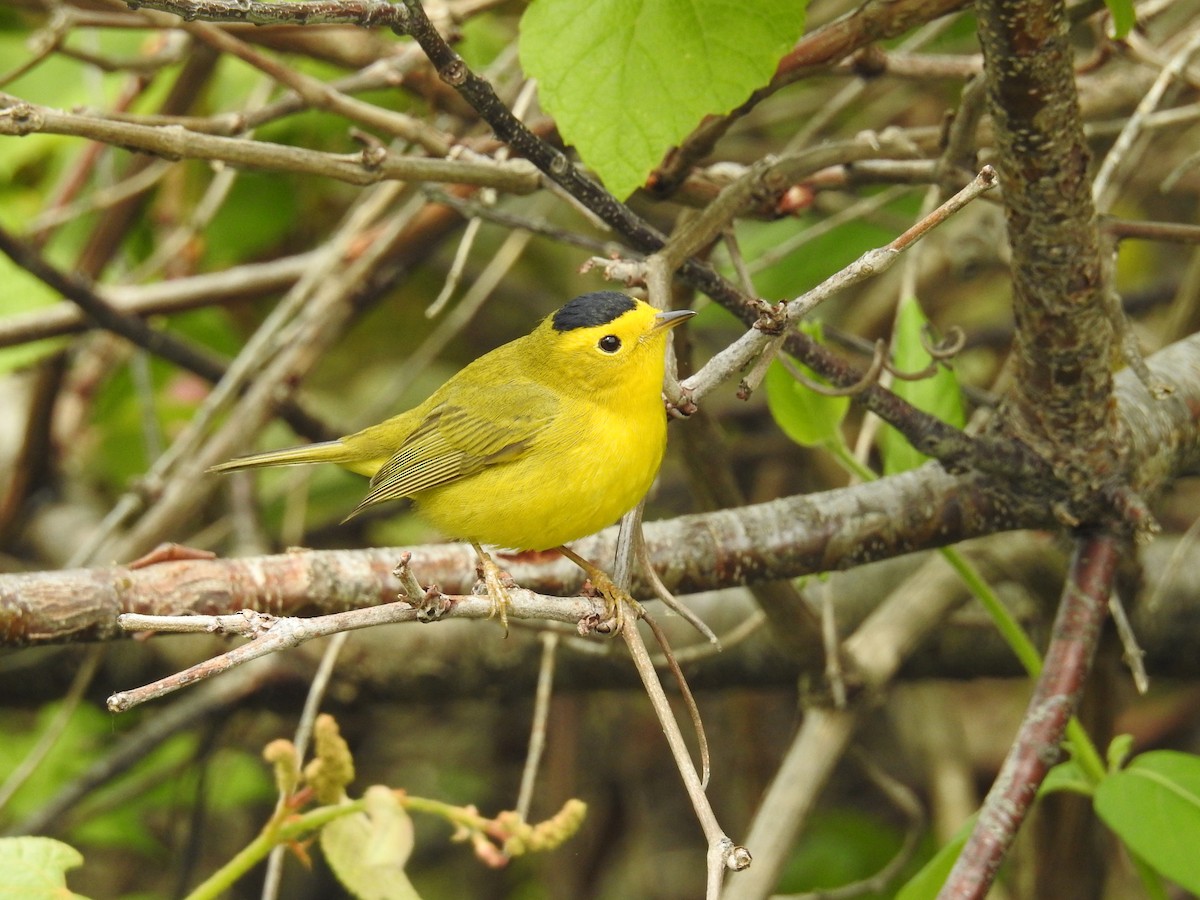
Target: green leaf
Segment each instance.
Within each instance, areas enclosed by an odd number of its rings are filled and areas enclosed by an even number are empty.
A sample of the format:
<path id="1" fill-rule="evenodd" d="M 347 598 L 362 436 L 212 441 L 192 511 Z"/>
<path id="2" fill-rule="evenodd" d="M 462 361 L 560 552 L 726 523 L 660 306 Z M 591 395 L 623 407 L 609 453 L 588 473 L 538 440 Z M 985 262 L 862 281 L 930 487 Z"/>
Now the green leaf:
<path id="1" fill-rule="evenodd" d="M 745 101 L 753 90 L 769 82 L 779 62 L 803 31 L 805 3 L 762 0 L 731 4 L 725 0 L 534 0 L 521 18 L 520 59 L 527 74 L 538 79 L 541 105 L 554 116 L 560 132 L 617 197 L 624 198 L 638 187 L 667 150 L 689 133 L 708 114 L 724 114 Z"/>
<path id="2" fill-rule="evenodd" d="M 420 900 L 404 869 L 413 848 L 413 825 L 391 790 L 385 787 L 375 786 L 368 789 L 364 797 L 367 812 L 350 814 L 334 820 L 322 829 L 320 839 L 322 849 L 330 866 L 343 886 L 359 900 Z"/>
<path id="3" fill-rule="evenodd" d="M 1114 772 L 1120 769 L 1133 753 L 1134 737 L 1130 734 L 1119 734 L 1112 739 L 1107 750 L 1107 765 L 1110 772 Z"/>
<path id="4" fill-rule="evenodd" d="M 1152 751 L 1139 756 L 1125 769 L 1112 773 L 1098 786 L 1095 796 L 1095 808 L 1098 815 L 1132 850 L 1157 871 L 1193 893 L 1200 893 L 1200 867 L 1196 866 L 1197 849 L 1200 845 L 1200 757 L 1175 751 Z"/>
<path id="5" fill-rule="evenodd" d="M 1095 788 L 1075 759 L 1069 759 L 1056 765 L 1050 769 L 1038 790 L 1039 797 L 1052 793 L 1067 791 L 1091 797 Z"/>
<path id="6" fill-rule="evenodd" d="M 1112 36 L 1119 41 L 1125 39 L 1136 24 L 1136 14 L 1132 0 L 1105 0 L 1108 9 L 1112 17 Z"/>
<path id="7" fill-rule="evenodd" d="M 830 397 L 812 390 L 796 379 L 784 364 L 777 360 L 770 365 L 765 380 L 768 407 L 775 421 L 789 438 L 802 446 L 815 447 L 827 447 L 841 444 L 843 439 L 839 428 L 849 408 L 849 397 Z M 822 382 L 821 378 L 797 360 L 789 356 L 781 355 L 792 367 L 814 382 Z M 816 340 L 821 340 L 820 325 L 806 325 L 801 327 Z"/>
<path id="8" fill-rule="evenodd" d="M 84 863 L 82 855 L 71 846 L 51 838 L 25 836 L 13 838 L 0 838 L 0 896 L 18 898 L 25 900 L 87 900 L 85 896 L 69 891 L 66 882 L 65 872 Z"/>
<path id="9" fill-rule="evenodd" d="M 977 815 L 973 814 L 962 825 L 951 840 L 941 848 L 937 852 L 895 895 L 895 900 L 923 900 L 936 898 L 945 883 L 975 824 Z"/>
<path id="10" fill-rule="evenodd" d="M 956 427 L 961 427 L 966 419 L 955 374 L 944 365 L 939 365 L 932 376 L 915 381 L 897 379 L 892 388 L 894 392 L 917 408 L 931 414 Z M 933 360 L 923 344 L 923 334 L 927 321 L 916 298 L 908 298 L 901 301 L 897 316 L 892 348 L 894 365 L 901 373 L 917 373 L 927 368 Z M 910 445 L 904 436 L 889 425 L 880 430 L 880 446 L 886 475 L 903 472 L 921 465 L 928 458 Z"/>

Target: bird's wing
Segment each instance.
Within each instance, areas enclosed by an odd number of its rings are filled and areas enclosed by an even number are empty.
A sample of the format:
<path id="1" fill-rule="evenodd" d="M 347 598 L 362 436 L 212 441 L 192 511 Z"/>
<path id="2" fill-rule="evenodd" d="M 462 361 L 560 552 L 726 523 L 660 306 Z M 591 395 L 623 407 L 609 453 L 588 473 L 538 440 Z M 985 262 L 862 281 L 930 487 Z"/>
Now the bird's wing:
<path id="1" fill-rule="evenodd" d="M 396 452 L 372 477 L 369 491 L 355 512 L 377 503 L 405 497 L 464 478 L 489 466 L 514 460 L 529 450 L 539 434 L 553 421 L 561 403 L 550 389 L 532 382 L 503 384 L 472 386 L 469 406 L 461 402 L 462 397 L 452 397 L 433 407 Z"/>

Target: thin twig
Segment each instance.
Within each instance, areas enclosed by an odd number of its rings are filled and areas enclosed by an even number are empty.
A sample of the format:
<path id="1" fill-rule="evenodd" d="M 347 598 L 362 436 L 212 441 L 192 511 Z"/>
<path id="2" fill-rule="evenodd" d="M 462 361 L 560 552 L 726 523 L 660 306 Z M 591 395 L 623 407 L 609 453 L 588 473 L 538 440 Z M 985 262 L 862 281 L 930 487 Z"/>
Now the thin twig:
<path id="1" fill-rule="evenodd" d="M 678 599 L 664 584 L 655 569 L 643 537 L 638 539 L 637 546 L 638 560 L 641 572 L 648 581 L 658 598 L 671 610 L 694 628 L 717 650 L 721 649 L 720 640 L 708 625 L 685 604 Z"/>
<path id="2" fill-rule="evenodd" d="M 701 777 L 692 763 L 687 747 L 639 631 L 630 624 L 620 631 L 663 730 L 708 843 L 708 871 L 706 894 L 707 900 L 715 900 L 719 896 L 725 869 L 740 871 L 750 866 L 751 858 L 747 848 L 735 844 L 723 831 L 705 793 Z"/>
<path id="3" fill-rule="evenodd" d="M 555 666 L 559 636 L 555 631 L 543 631 L 540 636 L 543 648 L 536 689 L 534 710 L 531 723 L 529 743 L 515 810 L 522 821 L 528 821 L 537 774 L 545 746 L 546 731 L 553 688 Z"/>
<path id="4" fill-rule="evenodd" d="M 709 746 L 707 737 L 695 698 L 687 682 L 677 659 L 662 628 L 656 620 L 644 611 L 641 618 L 646 622 L 662 652 L 668 669 L 675 679 L 680 691 L 697 739 L 700 761 L 700 774 L 701 786 L 706 789 L 711 775 L 711 766 Z"/>
<path id="5" fill-rule="evenodd" d="M 92 213 L 108 209 L 147 191 L 164 178 L 174 164 L 169 160 L 159 160 L 144 168 L 133 172 L 127 177 L 115 184 L 97 189 L 89 194 L 85 199 L 54 206 L 39 213 L 28 222 L 27 233 L 40 236 L 53 229 Z"/>
<path id="6" fill-rule="evenodd" d="M 1135 632 L 1118 592 L 1114 591 L 1109 599 L 1109 607 L 1123 650 L 1123 657 L 1130 670 L 1135 688 L 1140 695 L 1144 695 L 1148 692 L 1150 683 L 1145 664 L 1146 653 L 1140 646 Z"/>
<path id="7" fill-rule="evenodd" d="M 829 576 L 818 580 L 819 604 L 821 615 L 821 630 L 826 660 L 824 675 L 831 695 L 834 708 L 839 710 L 847 708 L 848 695 L 839 639 L 833 593 L 833 580 Z"/>
<path id="8" fill-rule="evenodd" d="M 699 643 L 674 650 L 673 655 L 677 663 L 681 665 L 710 659 L 720 653 L 727 652 L 748 639 L 761 630 L 768 621 L 765 613 L 760 609 L 753 609 L 743 620 L 719 637 L 716 643 L 709 642 Z M 656 667 L 666 667 L 668 663 L 665 656 L 651 656 Z"/>
<path id="9" fill-rule="evenodd" d="M 158 631 L 238 634 L 254 639 L 231 650 L 142 687 L 113 694 L 108 700 L 109 711 L 120 712 L 222 673 L 257 658 L 300 645 L 316 638 L 379 625 L 418 621 L 422 613 L 406 600 L 393 603 L 308 618 L 276 617 L 247 610 L 240 614 L 224 616 L 152 616 L 125 614 L 118 617 L 118 626 L 129 631 Z M 569 598 L 547 596 L 514 588 L 509 617 L 575 623 L 597 616 L 598 608 L 593 600 L 581 597 Z M 494 615 L 490 598 L 471 595 L 443 595 L 446 607 L 441 618 L 487 619 Z"/>

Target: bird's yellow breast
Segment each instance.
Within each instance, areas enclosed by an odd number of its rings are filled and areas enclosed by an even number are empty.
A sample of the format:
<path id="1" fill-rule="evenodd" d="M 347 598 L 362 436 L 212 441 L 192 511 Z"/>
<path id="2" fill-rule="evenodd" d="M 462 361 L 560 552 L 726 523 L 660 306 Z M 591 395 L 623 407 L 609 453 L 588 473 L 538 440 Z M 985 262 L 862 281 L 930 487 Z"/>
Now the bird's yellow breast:
<path id="1" fill-rule="evenodd" d="M 539 434 L 529 452 L 513 462 L 490 466 L 466 479 L 424 491 L 413 497 L 419 512 L 445 535 L 508 548 L 542 550 L 556 547 L 610 526 L 641 499 L 651 486 L 663 458 L 666 439 L 666 420 L 659 393 L 655 390 L 649 394 L 652 402 L 631 402 L 615 406 L 603 403 L 575 405 L 570 414 Z"/>

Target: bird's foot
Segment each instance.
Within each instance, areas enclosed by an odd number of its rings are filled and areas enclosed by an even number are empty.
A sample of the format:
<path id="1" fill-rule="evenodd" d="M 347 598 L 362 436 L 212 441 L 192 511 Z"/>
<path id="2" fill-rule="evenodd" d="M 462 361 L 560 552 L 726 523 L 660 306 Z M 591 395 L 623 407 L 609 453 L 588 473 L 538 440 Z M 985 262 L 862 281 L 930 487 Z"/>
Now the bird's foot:
<path id="1" fill-rule="evenodd" d="M 644 611 L 642 606 L 625 590 L 617 585 L 607 574 L 592 563 L 566 547 L 560 547 L 561 551 L 585 572 L 594 594 L 602 598 L 605 604 L 604 617 L 595 622 L 581 623 L 581 630 L 593 631 L 616 636 L 625 626 L 627 612 L 632 614 L 634 619 L 641 618 Z"/>
<path id="2" fill-rule="evenodd" d="M 591 629 L 599 633 L 614 636 L 619 635 L 626 624 L 627 616 L 631 614 L 634 620 L 643 617 L 643 607 L 629 593 L 618 586 L 601 570 L 594 573 L 589 573 L 588 578 L 594 593 L 603 599 L 605 606 L 604 617 Z"/>
<path id="3" fill-rule="evenodd" d="M 506 638 L 509 632 L 508 621 L 508 611 L 512 607 L 511 590 L 516 585 L 509 574 L 497 564 L 489 554 L 476 544 L 475 547 L 478 557 L 477 571 L 484 588 L 492 603 L 490 618 L 499 617 Z"/>

